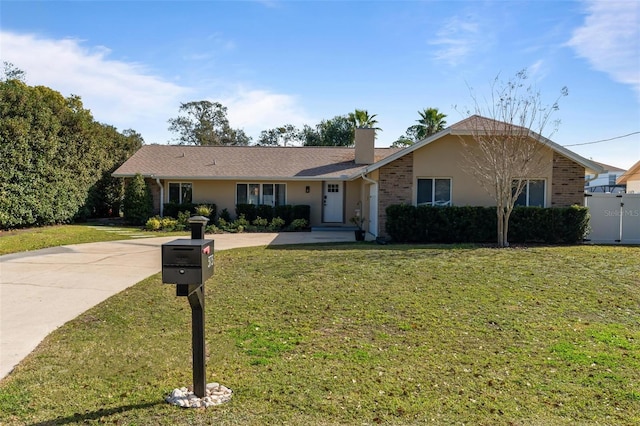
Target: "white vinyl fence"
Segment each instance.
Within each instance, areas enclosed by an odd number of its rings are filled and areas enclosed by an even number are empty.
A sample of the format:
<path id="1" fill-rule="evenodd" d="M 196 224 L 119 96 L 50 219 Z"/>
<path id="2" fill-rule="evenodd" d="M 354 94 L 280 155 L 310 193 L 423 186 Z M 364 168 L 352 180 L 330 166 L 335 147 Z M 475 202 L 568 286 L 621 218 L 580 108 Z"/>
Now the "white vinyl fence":
<path id="1" fill-rule="evenodd" d="M 592 193 L 585 195 L 585 206 L 589 207 L 590 217 L 590 225 L 591 229 L 590 234 L 586 237 L 588 242 L 599 243 L 640 244 L 640 194 L 602 194 Z"/>

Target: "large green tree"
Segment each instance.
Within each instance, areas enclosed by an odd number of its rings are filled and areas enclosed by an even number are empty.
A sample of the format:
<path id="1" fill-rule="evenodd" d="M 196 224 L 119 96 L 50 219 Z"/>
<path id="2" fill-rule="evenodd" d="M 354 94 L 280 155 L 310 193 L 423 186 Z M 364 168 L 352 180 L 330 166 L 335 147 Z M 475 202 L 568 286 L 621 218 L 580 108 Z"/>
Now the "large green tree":
<path id="1" fill-rule="evenodd" d="M 90 112 L 84 108 L 78 96 L 64 97 L 58 92 L 43 86 L 32 87 L 17 79 L 6 79 L 0 82 L 0 225 L 2 229 L 68 222 L 79 216 L 90 215 L 95 209 L 91 202 L 90 192 L 96 185 L 129 156 L 142 144 L 140 140 L 118 133 L 115 128 L 94 121 Z"/>
<path id="2" fill-rule="evenodd" d="M 177 140 L 179 144 L 190 145 L 249 145 L 251 138 L 247 136 L 243 130 L 231 128 L 227 116 L 227 108 L 218 102 L 212 102 L 204 100 L 184 103 L 181 103 L 179 110 L 181 115 L 175 118 L 169 119 L 169 130 L 177 134 Z"/>
<path id="3" fill-rule="evenodd" d="M 258 145 L 285 146 L 302 143 L 303 141 L 303 132 L 290 123 L 282 126 L 272 129 L 262 131 L 257 143 Z"/>
<path id="4" fill-rule="evenodd" d="M 153 202 L 151 192 L 144 179 L 141 174 L 136 174 L 128 183 L 125 189 L 123 203 L 123 215 L 125 220 L 129 223 L 135 225 L 143 225 L 153 213 Z"/>
<path id="5" fill-rule="evenodd" d="M 316 125 L 315 129 L 305 125 L 303 129 L 304 146 L 352 146 L 354 142 L 354 128 L 347 116 L 337 116 L 331 119 L 322 121 Z"/>

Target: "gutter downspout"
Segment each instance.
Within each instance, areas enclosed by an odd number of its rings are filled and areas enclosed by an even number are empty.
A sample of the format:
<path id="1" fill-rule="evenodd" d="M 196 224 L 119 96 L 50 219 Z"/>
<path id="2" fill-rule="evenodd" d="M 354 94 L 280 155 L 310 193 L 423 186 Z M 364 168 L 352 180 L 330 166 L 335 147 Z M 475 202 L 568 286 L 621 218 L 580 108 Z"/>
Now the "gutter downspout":
<path id="1" fill-rule="evenodd" d="M 378 182 L 374 180 L 367 177 L 366 176 L 364 170 L 361 174 L 361 178 L 365 181 L 371 183 L 374 187 L 377 195 L 378 189 L 377 190 Z M 378 234 L 378 230 L 379 229 L 375 229 L 375 233 L 370 230 L 372 229 L 368 229 L 368 232 L 373 235 L 374 238 L 377 238 Z M 377 197 L 376 198 L 375 213 L 378 214 Z M 376 228 L 380 225 L 379 224 L 377 218 L 376 219 Z M 369 207 L 371 212 L 371 202 L 369 202 Z"/>
<path id="2" fill-rule="evenodd" d="M 155 177 L 156 182 L 160 188 L 160 208 L 159 206 L 160 213 L 160 217 L 163 217 L 163 210 L 164 190 L 163 186 L 160 181 L 160 179 L 156 177 L 156 179 Z"/>

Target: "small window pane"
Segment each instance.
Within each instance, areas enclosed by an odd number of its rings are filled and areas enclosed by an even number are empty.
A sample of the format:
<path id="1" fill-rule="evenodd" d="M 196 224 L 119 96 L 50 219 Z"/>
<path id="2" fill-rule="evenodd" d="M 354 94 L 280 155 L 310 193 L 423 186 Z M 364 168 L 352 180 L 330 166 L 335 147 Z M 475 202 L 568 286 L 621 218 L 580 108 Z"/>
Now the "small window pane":
<path id="1" fill-rule="evenodd" d="M 237 199 L 236 203 L 239 204 L 247 204 L 247 190 L 248 192 L 247 184 L 237 184 L 237 193 L 236 197 Z"/>
<path id="2" fill-rule="evenodd" d="M 530 180 L 528 186 L 528 196 L 529 200 L 528 205 L 531 206 L 544 207 L 545 189 L 545 184 L 544 180 Z"/>
<path id="3" fill-rule="evenodd" d="M 433 199 L 433 179 L 418 179 L 418 185 L 417 204 L 421 205 L 423 204 L 432 205 Z"/>
<path id="4" fill-rule="evenodd" d="M 285 184 L 276 184 L 275 187 L 275 206 L 279 206 L 287 204 L 286 203 L 285 195 L 286 193 L 286 188 Z"/>
<path id="5" fill-rule="evenodd" d="M 274 185 L 272 184 L 264 184 L 262 185 L 263 191 L 263 197 L 261 205 L 262 204 L 267 205 L 274 206 Z"/>
<path id="6" fill-rule="evenodd" d="M 259 189 L 260 185 L 258 184 L 249 184 L 248 186 L 249 191 L 247 199 L 248 203 L 249 204 L 259 205 L 259 198 L 260 194 Z"/>
<path id="7" fill-rule="evenodd" d="M 434 205 L 441 206 L 449 206 L 451 203 L 451 190 L 450 179 L 435 179 L 435 196 Z"/>
<path id="8" fill-rule="evenodd" d="M 180 184 L 178 183 L 170 183 L 169 186 L 169 202 L 173 202 L 178 203 L 180 202 Z"/>
<path id="9" fill-rule="evenodd" d="M 192 184 L 190 183 L 183 183 L 181 188 L 182 192 L 182 203 L 191 203 L 192 201 Z"/>

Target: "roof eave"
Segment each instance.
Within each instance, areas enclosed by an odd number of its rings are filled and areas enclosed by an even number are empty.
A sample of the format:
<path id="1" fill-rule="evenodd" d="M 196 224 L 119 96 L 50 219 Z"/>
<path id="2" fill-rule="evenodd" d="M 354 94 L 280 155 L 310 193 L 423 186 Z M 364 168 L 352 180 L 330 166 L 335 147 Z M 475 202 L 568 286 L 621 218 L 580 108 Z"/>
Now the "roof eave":
<path id="1" fill-rule="evenodd" d="M 131 178 L 138 174 L 142 175 L 145 178 L 180 181 L 209 180 L 240 181 L 337 181 L 352 180 L 354 175 L 326 176 L 295 176 L 291 177 L 279 176 L 192 176 L 170 175 L 165 175 L 138 173 L 113 173 L 112 176 L 118 178 Z M 361 173 L 357 173 L 356 178 Z"/>

